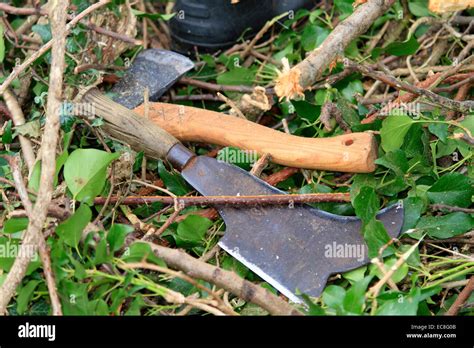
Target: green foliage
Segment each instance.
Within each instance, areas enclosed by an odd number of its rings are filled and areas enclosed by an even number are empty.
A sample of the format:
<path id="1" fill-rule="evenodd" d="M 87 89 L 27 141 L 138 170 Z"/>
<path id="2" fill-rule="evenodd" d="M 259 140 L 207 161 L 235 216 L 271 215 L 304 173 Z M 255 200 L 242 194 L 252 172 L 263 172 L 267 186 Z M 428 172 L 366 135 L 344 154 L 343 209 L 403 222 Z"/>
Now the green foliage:
<path id="1" fill-rule="evenodd" d="M 64 242 L 68 245 L 72 247 L 77 248 L 78 244 L 81 239 L 82 233 L 84 229 L 90 221 L 92 216 L 91 210 L 86 204 L 82 204 L 73 215 L 57 227 L 56 232 Z"/>
<path id="2" fill-rule="evenodd" d="M 67 185 L 75 200 L 82 201 L 91 204 L 93 199 L 101 193 L 105 185 L 107 166 L 121 155 L 117 153 L 111 154 L 104 151 L 93 149 L 78 149 L 71 153 L 64 165 L 64 177 Z"/>
<path id="3" fill-rule="evenodd" d="M 402 145 L 405 137 L 410 128 L 414 122 L 409 116 L 401 114 L 402 115 L 395 115 L 389 116 L 383 121 L 382 126 L 380 133 L 382 140 L 382 147 L 386 152 L 393 151 L 399 149 Z"/>

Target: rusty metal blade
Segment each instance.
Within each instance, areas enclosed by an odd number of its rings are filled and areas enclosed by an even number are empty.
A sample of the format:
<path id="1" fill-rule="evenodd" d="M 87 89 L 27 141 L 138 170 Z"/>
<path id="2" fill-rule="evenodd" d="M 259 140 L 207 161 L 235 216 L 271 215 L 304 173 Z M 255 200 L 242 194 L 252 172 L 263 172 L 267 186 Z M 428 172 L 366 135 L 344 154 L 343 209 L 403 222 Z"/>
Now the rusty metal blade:
<path id="1" fill-rule="evenodd" d="M 330 274 L 347 271 L 368 263 L 367 246 L 360 232 L 361 223 L 358 218 L 331 214 L 305 205 L 295 205 L 294 207 L 282 206 L 245 207 L 216 206 L 226 225 L 225 235 L 218 244 L 226 251 L 294 302 L 302 302 L 297 292 L 319 297 Z M 201 156 L 193 159 L 182 171 L 183 177 L 203 195 L 267 195 L 284 193 L 238 167 L 221 162 L 209 157 Z M 382 210 L 377 217 L 385 226 L 390 236 L 395 237 L 399 235 L 403 220 L 403 207 L 393 206 Z"/>

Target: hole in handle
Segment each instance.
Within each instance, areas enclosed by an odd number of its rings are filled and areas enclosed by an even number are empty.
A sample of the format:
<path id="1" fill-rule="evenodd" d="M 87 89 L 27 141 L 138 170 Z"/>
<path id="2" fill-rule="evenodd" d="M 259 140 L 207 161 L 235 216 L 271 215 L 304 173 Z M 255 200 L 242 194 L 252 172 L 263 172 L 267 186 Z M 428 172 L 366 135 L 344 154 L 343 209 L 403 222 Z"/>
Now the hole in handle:
<path id="1" fill-rule="evenodd" d="M 347 146 L 349 146 L 353 144 L 354 142 L 354 140 L 352 139 L 347 139 L 344 141 L 344 145 Z"/>

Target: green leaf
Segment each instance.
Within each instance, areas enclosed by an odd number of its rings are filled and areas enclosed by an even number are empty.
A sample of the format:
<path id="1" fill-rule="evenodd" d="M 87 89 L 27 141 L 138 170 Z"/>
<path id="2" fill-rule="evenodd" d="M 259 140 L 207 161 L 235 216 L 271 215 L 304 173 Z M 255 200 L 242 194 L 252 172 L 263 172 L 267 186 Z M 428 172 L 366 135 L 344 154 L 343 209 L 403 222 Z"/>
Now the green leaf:
<path id="1" fill-rule="evenodd" d="M 415 227 L 423 232 L 425 232 L 431 237 L 439 239 L 444 239 L 453 237 L 464 233 L 474 228 L 474 218 L 468 214 L 460 212 L 457 212 L 442 216 L 423 216 Z"/>
<path id="2" fill-rule="evenodd" d="M 407 264 L 405 263 L 397 269 L 391 277 L 392 281 L 395 283 L 397 283 L 404 279 L 407 276 L 409 268 Z M 382 279 L 384 275 L 380 269 L 375 265 L 372 264 L 370 265 L 371 269 L 370 274 L 375 275 L 377 278 Z M 396 263 L 397 259 L 396 257 L 391 257 L 384 261 L 385 268 L 387 271 L 391 269 L 392 266 Z"/>
<path id="3" fill-rule="evenodd" d="M 20 315 L 24 314 L 28 307 L 28 304 L 30 301 L 34 291 L 40 282 L 41 281 L 35 280 L 31 280 L 24 286 L 19 290 L 16 302 L 17 306 L 16 310 L 19 315 Z"/>
<path id="4" fill-rule="evenodd" d="M 6 123 L 6 125 L 3 131 L 2 139 L 2 143 L 5 144 L 11 144 L 13 139 L 12 128 L 12 121 L 10 120 L 9 119 Z"/>
<path id="5" fill-rule="evenodd" d="M 7 233 L 9 234 L 18 232 L 22 231 L 26 229 L 28 225 L 28 218 L 11 218 L 4 223 L 3 233 Z"/>
<path id="6" fill-rule="evenodd" d="M 364 308 L 365 300 L 365 294 L 367 287 L 371 280 L 373 276 L 368 276 L 363 279 L 357 282 L 347 291 L 346 295 L 343 300 L 343 306 L 345 310 L 351 313 L 358 314 L 362 314 Z"/>
<path id="7" fill-rule="evenodd" d="M 403 151 L 398 149 L 398 150 L 388 152 L 384 156 L 380 158 L 375 161 L 376 164 L 380 165 L 392 170 L 395 174 L 399 176 L 403 176 L 407 172 L 408 168 L 408 161 L 406 156 Z"/>
<path id="8" fill-rule="evenodd" d="M 166 267 L 164 261 L 157 257 L 153 252 L 149 244 L 139 242 L 135 242 L 135 243 L 128 247 L 127 247 L 122 256 L 121 259 L 126 262 L 140 262 L 144 260 L 154 263 L 160 266 Z"/>
<path id="9" fill-rule="evenodd" d="M 353 205 L 357 216 L 365 223 L 367 223 L 373 219 L 376 215 L 380 207 L 379 200 L 377 196 L 373 187 L 365 186 L 360 189 L 358 194 L 353 201 Z"/>
<path id="10" fill-rule="evenodd" d="M 211 220 L 197 215 L 190 215 L 185 219 L 178 224 L 176 241 L 178 246 L 182 246 L 188 244 L 195 245 L 200 244 L 203 240 L 209 227 L 213 224 Z"/>
<path id="11" fill-rule="evenodd" d="M 321 110 L 321 107 L 308 102 L 303 100 L 297 101 L 293 100 L 295 101 L 291 101 L 291 103 L 294 107 L 294 109 L 299 117 L 304 118 L 312 122 L 316 121 L 319 118 Z"/>
<path id="12" fill-rule="evenodd" d="M 396 299 L 391 299 L 383 302 L 377 310 L 376 313 L 378 315 L 409 315 L 413 316 L 417 314 L 418 307 L 419 301 L 416 296 L 404 296 L 400 294 Z"/>
<path id="13" fill-rule="evenodd" d="M 227 85 L 249 85 L 249 86 L 253 84 L 255 80 L 255 70 L 253 69 L 244 68 L 240 67 L 237 67 L 233 69 L 224 73 L 218 75 L 216 79 L 218 84 Z"/>
<path id="14" fill-rule="evenodd" d="M 342 95 L 349 101 L 351 102 L 355 102 L 355 95 L 359 93 L 360 94 L 364 92 L 364 89 L 361 81 L 359 80 L 355 80 L 350 82 L 349 81 L 348 85 L 341 90 Z"/>
<path id="15" fill-rule="evenodd" d="M 3 25 L 0 25 L 0 63 L 2 63 L 4 59 L 5 55 L 5 50 L 4 33 L 4 29 Z"/>
<path id="16" fill-rule="evenodd" d="M 440 178 L 428 191 L 427 195 L 430 201 L 435 204 L 443 204 L 462 207 L 468 207 L 472 204 L 471 198 L 474 193 L 474 189 L 468 177 L 458 173 L 448 173 Z"/>
<path id="17" fill-rule="evenodd" d="M 162 160 L 158 161 L 158 170 L 160 178 L 162 179 L 167 189 L 179 196 L 187 194 L 188 190 L 187 186 L 181 175 L 175 173 L 171 173 L 167 171 Z"/>
<path id="18" fill-rule="evenodd" d="M 402 232 L 404 232 L 415 227 L 420 218 L 421 215 L 425 209 L 425 205 L 423 201 L 420 197 L 408 197 L 403 201 L 404 213 L 404 221 L 402 229 Z"/>
<path id="19" fill-rule="evenodd" d="M 446 143 L 448 132 L 449 125 L 444 123 L 430 123 L 428 126 L 429 131 L 433 134 L 437 136 L 443 143 Z"/>
<path id="20" fill-rule="evenodd" d="M 107 240 L 109 244 L 110 252 L 113 253 L 121 248 L 125 240 L 127 234 L 128 234 L 134 231 L 133 227 L 129 225 L 118 224 L 114 224 L 107 234 Z"/>
<path id="21" fill-rule="evenodd" d="M 31 175 L 30 179 L 28 183 L 28 188 L 34 192 L 38 192 L 40 184 L 41 170 L 41 161 L 37 161 L 34 166 Z M 64 151 L 56 160 L 56 169 L 55 174 L 54 181 L 53 185 L 56 187 L 58 180 L 58 176 L 60 171 L 67 159 L 69 155 L 67 151 Z"/>
<path id="22" fill-rule="evenodd" d="M 387 244 L 390 238 L 382 222 L 373 219 L 370 222 L 363 226 L 362 231 L 363 235 L 368 247 L 369 259 L 377 256 L 381 247 Z M 385 249 L 384 255 L 393 252 L 393 247 L 391 246 Z"/>
<path id="23" fill-rule="evenodd" d="M 49 24 L 43 24 L 45 25 L 37 24 L 32 26 L 32 31 L 36 33 L 40 36 L 43 43 L 45 43 L 51 40 L 52 38 L 51 29 Z"/>
<path id="24" fill-rule="evenodd" d="M 301 44 L 303 48 L 307 53 L 319 47 L 329 34 L 329 30 L 314 24 L 306 25 L 306 26 L 301 36 Z"/>
<path id="25" fill-rule="evenodd" d="M 415 54 L 418 49 L 420 46 L 417 40 L 413 35 L 411 38 L 406 41 L 402 42 L 393 42 L 386 47 L 385 50 L 388 54 L 396 56 L 406 56 Z"/>
<path id="26" fill-rule="evenodd" d="M 353 13 L 354 9 L 353 4 L 353 0 L 334 0 L 334 4 L 337 10 L 341 12 L 342 14 L 347 16 L 348 15 L 352 13 Z"/>
<path id="27" fill-rule="evenodd" d="M 70 154 L 64 165 L 64 178 L 69 189 L 73 195 L 74 199 L 91 204 L 94 198 L 100 194 L 104 187 L 106 179 L 106 171 L 107 167 L 111 162 L 119 157 L 119 153 L 110 154 L 104 151 L 93 149 L 78 149 Z"/>
<path id="28" fill-rule="evenodd" d="M 387 117 L 382 123 L 382 127 L 380 131 L 382 142 L 382 147 L 385 152 L 393 151 L 399 149 L 402 145 L 404 141 L 405 136 L 414 122 L 409 116 L 405 115 L 401 115 L 397 116 L 393 115 Z"/>
<path id="29" fill-rule="evenodd" d="M 82 233 L 84 229 L 90 221 L 92 217 L 92 213 L 89 207 L 85 204 L 81 204 L 81 205 L 72 216 L 58 226 L 56 230 L 57 235 L 68 245 L 72 247 L 76 248 L 82 236 Z"/>
<path id="30" fill-rule="evenodd" d="M 342 287 L 335 285 L 328 285 L 324 290 L 322 297 L 323 302 L 329 307 L 334 309 L 338 311 L 342 310 L 343 300 L 345 298 L 346 294 L 346 290 Z"/>
<path id="31" fill-rule="evenodd" d="M 425 17 L 430 16 L 433 14 L 429 11 L 428 6 L 428 0 L 410 0 L 408 4 L 409 10 L 412 14 L 418 17 Z"/>

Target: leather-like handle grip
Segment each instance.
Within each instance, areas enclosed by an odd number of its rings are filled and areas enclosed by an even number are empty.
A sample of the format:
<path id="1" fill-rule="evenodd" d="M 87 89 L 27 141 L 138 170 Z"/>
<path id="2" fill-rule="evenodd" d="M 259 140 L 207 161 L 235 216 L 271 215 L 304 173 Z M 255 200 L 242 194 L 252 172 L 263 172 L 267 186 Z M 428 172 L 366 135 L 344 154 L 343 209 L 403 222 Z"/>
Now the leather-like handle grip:
<path id="1" fill-rule="evenodd" d="M 95 115 L 103 118 L 105 122 L 103 127 L 111 136 L 127 143 L 136 151 L 144 151 L 149 157 L 166 159 L 169 150 L 180 141 L 161 128 L 159 122 L 153 122 L 142 117 L 135 112 L 113 101 L 104 95 L 98 90 L 94 88 L 83 93 L 81 101 L 90 103 L 93 107 Z"/>
<path id="2" fill-rule="evenodd" d="M 210 143 L 225 146 L 231 146 L 246 150 L 254 150 L 260 154 L 269 153 L 272 157 L 272 161 L 282 165 L 301 168 L 362 173 L 374 172 L 376 166 L 374 162 L 377 157 L 377 145 L 372 133 L 355 133 L 326 138 L 308 138 L 291 135 L 239 118 L 212 111 L 179 105 L 160 103 L 149 103 L 148 115 L 149 119 L 180 140 Z M 139 115 L 145 115 L 144 104 L 134 109 Z"/>

